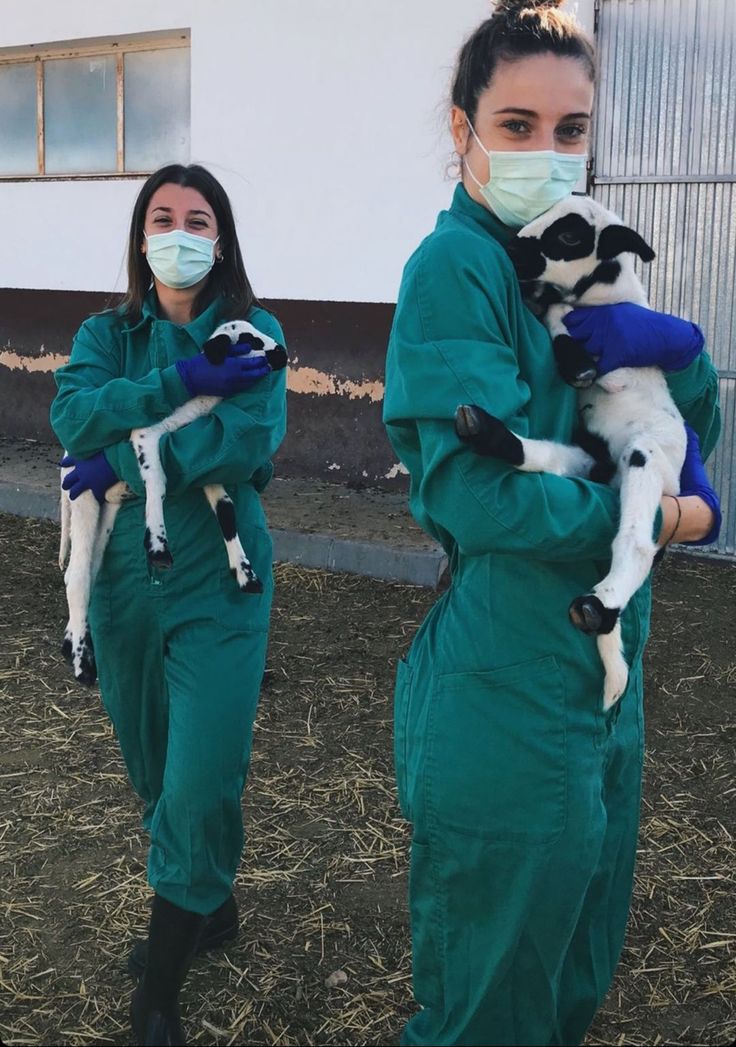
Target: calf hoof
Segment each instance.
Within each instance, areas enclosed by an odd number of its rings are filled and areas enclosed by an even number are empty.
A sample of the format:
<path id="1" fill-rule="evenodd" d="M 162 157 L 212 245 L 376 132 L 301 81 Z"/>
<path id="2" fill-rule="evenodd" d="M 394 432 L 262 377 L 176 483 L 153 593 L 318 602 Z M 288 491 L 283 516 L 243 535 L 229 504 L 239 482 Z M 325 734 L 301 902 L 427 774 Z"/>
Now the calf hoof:
<path id="1" fill-rule="evenodd" d="M 94 658 L 83 659 L 80 669 L 75 672 L 75 677 L 78 682 L 91 687 L 96 682 L 97 676 L 96 664 Z"/>
<path id="2" fill-rule="evenodd" d="M 246 578 L 238 576 L 238 572 L 232 570 L 231 572 L 235 578 L 241 592 L 252 594 L 261 594 L 264 590 L 263 583 L 258 577 L 254 576 Z"/>
<path id="3" fill-rule="evenodd" d="M 147 550 L 148 562 L 151 567 L 165 570 L 171 568 L 173 564 L 173 558 L 168 548 L 156 550 Z"/>
<path id="4" fill-rule="evenodd" d="M 523 445 L 520 440 L 501 420 L 475 405 L 459 405 L 455 412 L 455 427 L 457 435 L 477 453 L 497 458 L 510 464 L 519 466 L 524 463 Z"/>
<path id="5" fill-rule="evenodd" d="M 64 639 L 61 646 L 61 651 L 62 655 L 67 662 L 71 665 L 73 648 L 71 637 L 69 635 L 65 635 Z"/>
<path id="6" fill-rule="evenodd" d="M 574 373 L 569 380 L 569 384 L 576 389 L 586 389 L 591 387 L 598 377 L 598 373 L 596 368 L 586 367 Z"/>
<path id="7" fill-rule="evenodd" d="M 568 611 L 571 622 L 576 628 L 589 635 L 609 634 L 616 624 L 619 616 L 619 609 L 606 608 L 597 596 L 591 594 L 572 600 Z"/>
<path id="8" fill-rule="evenodd" d="M 471 405 L 459 405 L 456 410 L 455 415 L 455 427 L 457 435 L 464 441 L 471 441 L 480 434 L 481 426 L 479 409 Z"/>
<path id="9" fill-rule="evenodd" d="M 84 636 L 80 641 L 73 653 L 71 662 L 75 678 L 79 682 L 86 685 L 93 685 L 97 678 L 97 672 L 91 633 L 87 630 Z"/>

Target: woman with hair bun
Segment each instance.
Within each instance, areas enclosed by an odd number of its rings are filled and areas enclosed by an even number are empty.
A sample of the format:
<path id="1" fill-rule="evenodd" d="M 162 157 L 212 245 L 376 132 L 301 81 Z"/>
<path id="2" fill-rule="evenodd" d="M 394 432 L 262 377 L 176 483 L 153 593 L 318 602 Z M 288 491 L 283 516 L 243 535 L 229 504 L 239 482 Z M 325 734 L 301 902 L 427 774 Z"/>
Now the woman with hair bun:
<path id="1" fill-rule="evenodd" d="M 620 503 L 616 491 L 591 481 L 524 472 L 468 450 L 455 434 L 454 413 L 460 403 L 482 404 L 520 435 L 569 442 L 576 422 L 576 392 L 559 378 L 548 332 L 526 307 L 505 246 L 513 233 L 572 192 L 585 172 L 595 75 L 593 45 L 554 0 L 503 0 L 460 50 L 452 91 L 451 129 L 462 172 L 453 199 L 405 267 L 388 350 L 384 419 L 393 448 L 410 473 L 410 505 L 415 518 L 447 550 L 452 584 L 433 607 L 398 667 L 395 701 L 395 760 L 400 804 L 413 826 L 410 883 L 414 992 L 421 1009 L 403 1030 L 403 1044 L 540 1045 L 580 1043 L 610 985 L 622 946 L 631 897 L 637 838 L 643 750 L 642 654 L 649 627 L 650 587 L 643 585 L 622 616 L 625 653 L 631 669 L 628 688 L 613 710 L 603 712 L 603 672 L 594 642 L 570 626 L 565 612 L 571 600 L 606 574 Z M 645 325 L 622 306 L 585 310 L 586 347 L 604 363 L 610 346 L 627 346 L 627 366 L 658 363 L 685 418 L 709 454 L 718 436 L 717 378 L 695 324 L 648 311 Z M 684 486 L 679 520 L 673 499 L 664 498 L 657 523 L 661 541 L 709 541 L 717 524 L 712 489 L 700 481 Z M 694 446 L 688 476 L 703 469 Z"/>

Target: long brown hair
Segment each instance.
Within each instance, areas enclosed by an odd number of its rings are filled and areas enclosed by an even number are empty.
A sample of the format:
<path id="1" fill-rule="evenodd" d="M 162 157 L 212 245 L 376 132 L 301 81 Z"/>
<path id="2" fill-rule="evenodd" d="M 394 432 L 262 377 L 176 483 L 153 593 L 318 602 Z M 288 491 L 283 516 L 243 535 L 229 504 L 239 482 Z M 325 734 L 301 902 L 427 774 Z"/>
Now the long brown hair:
<path id="1" fill-rule="evenodd" d="M 238 241 L 231 204 L 223 187 L 213 175 L 199 164 L 172 164 L 161 168 L 149 176 L 140 191 L 135 203 L 131 219 L 127 256 L 128 287 L 117 307 L 129 321 L 135 322 L 140 319 L 143 302 L 151 285 L 152 275 L 147 261 L 140 249 L 144 236 L 145 217 L 150 200 L 159 187 L 165 184 L 173 184 L 197 190 L 212 208 L 217 224 L 223 261 L 214 265 L 206 283 L 193 303 L 192 315 L 197 316 L 217 298 L 222 298 L 222 319 L 244 318 L 253 305 L 258 303 L 246 273 Z"/>
<path id="2" fill-rule="evenodd" d="M 579 59 L 585 64 L 591 80 L 595 80 L 595 52 L 591 42 L 572 15 L 558 10 L 562 0 L 498 0 L 493 15 L 481 24 L 466 41 L 459 54 L 452 86 L 452 103 L 462 109 L 472 124 L 475 118 L 479 96 L 489 84 L 499 61 L 514 61 L 528 56 L 546 53 Z"/>

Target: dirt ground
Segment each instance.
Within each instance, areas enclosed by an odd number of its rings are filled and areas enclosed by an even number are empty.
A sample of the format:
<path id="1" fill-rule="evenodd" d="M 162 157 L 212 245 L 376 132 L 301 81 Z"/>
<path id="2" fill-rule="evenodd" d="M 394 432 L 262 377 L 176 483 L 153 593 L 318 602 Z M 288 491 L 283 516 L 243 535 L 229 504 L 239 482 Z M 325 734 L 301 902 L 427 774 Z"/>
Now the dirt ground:
<path id="1" fill-rule="evenodd" d="M 284 566 L 280 568 L 267 683 L 262 697 L 245 806 L 249 847 L 235 886 L 243 923 L 241 935 L 227 950 L 196 961 L 185 995 L 184 1017 L 191 1042 L 202 1044 L 393 1044 L 411 1010 L 410 956 L 405 894 L 408 832 L 396 806 L 391 763 L 391 705 L 393 665 L 436 595 L 426 590 Z M 144 934 L 149 893 L 145 881 L 145 847 L 138 812 L 96 691 L 76 686 L 59 654 L 65 602 L 56 560 L 57 528 L 47 523 L 0 516 L 0 938 L 0 1036 L 5 1044 L 128 1044 L 126 955 L 132 936 Z M 736 567 L 671 558 L 657 573 L 653 633 L 648 656 L 648 761 L 635 901 L 624 956 L 613 988 L 591 1031 L 590 1044 L 729 1044 L 736 1036 L 736 644 Z M 328 989 L 324 981 L 337 969 L 348 975 L 344 985 Z"/>

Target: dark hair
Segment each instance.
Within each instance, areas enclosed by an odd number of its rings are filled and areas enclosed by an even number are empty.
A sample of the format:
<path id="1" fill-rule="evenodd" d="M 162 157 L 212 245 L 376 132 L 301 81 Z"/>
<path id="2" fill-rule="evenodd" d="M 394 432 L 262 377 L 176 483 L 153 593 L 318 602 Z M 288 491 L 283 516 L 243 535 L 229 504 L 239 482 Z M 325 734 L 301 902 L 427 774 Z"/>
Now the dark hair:
<path id="1" fill-rule="evenodd" d="M 515 61 L 529 56 L 547 53 L 579 59 L 585 63 L 592 81 L 595 77 L 595 52 L 591 42 L 572 15 L 557 10 L 563 0 L 498 0 L 493 15 L 481 24 L 467 40 L 460 51 L 452 87 L 452 103 L 463 110 L 471 122 L 475 120 L 478 98 L 489 84 L 500 61 Z"/>
<path id="2" fill-rule="evenodd" d="M 162 185 L 173 184 L 197 190 L 212 208 L 217 223 L 222 260 L 214 265 L 204 286 L 193 303 L 193 316 L 197 316 L 219 296 L 223 301 L 223 319 L 244 318 L 253 305 L 258 304 L 245 270 L 237 236 L 232 208 L 226 192 L 214 176 L 201 165 L 170 164 L 151 174 L 142 187 L 135 203 L 131 220 L 127 256 L 128 288 L 117 307 L 127 319 L 135 322 L 140 319 L 143 302 L 151 284 L 152 276 L 148 263 L 140 248 L 144 237 L 144 226 L 147 209 L 153 195 Z"/>

